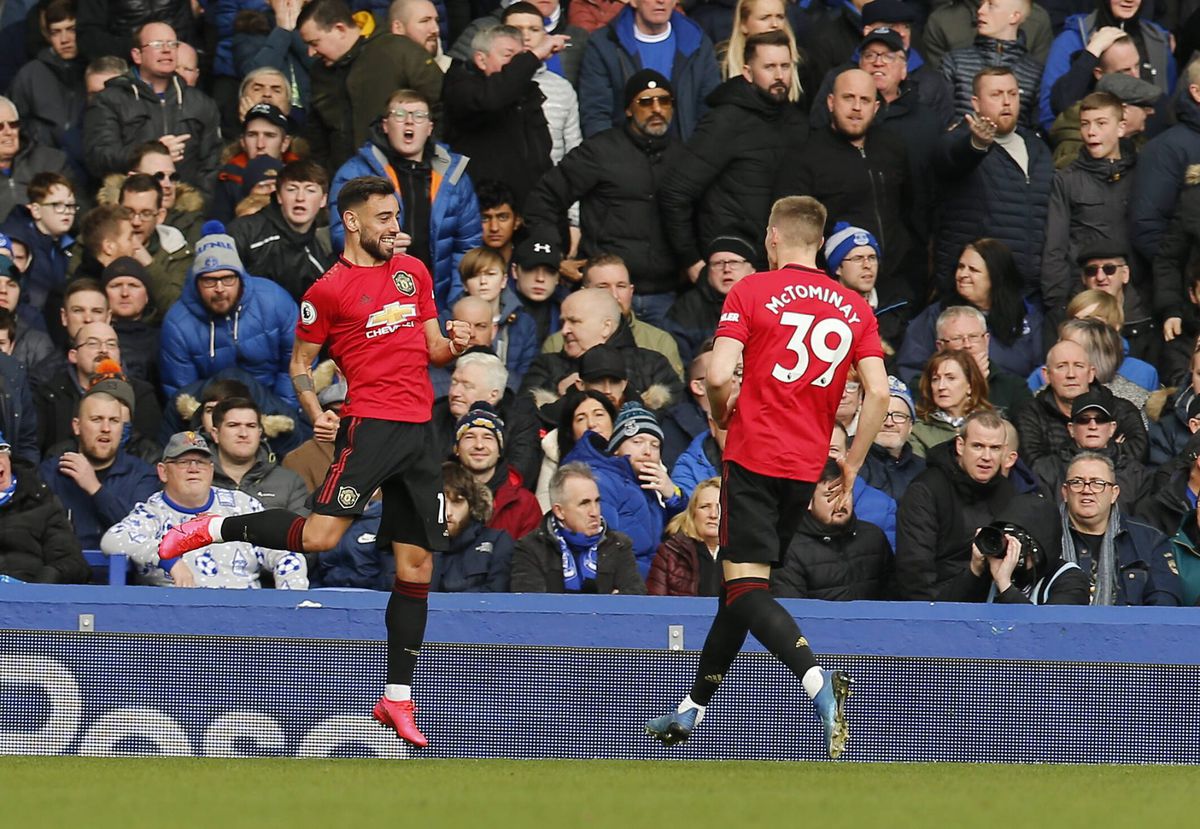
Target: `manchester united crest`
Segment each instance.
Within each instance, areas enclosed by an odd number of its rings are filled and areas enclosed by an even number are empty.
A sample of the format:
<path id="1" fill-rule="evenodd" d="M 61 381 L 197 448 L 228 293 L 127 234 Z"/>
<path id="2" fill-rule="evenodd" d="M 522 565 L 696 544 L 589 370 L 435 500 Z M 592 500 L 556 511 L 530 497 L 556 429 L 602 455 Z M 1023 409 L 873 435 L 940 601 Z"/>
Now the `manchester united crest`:
<path id="1" fill-rule="evenodd" d="M 404 271 L 398 271 L 393 274 L 392 278 L 397 291 L 406 296 L 413 296 L 415 293 L 415 282 L 412 276 L 408 273 Z"/>

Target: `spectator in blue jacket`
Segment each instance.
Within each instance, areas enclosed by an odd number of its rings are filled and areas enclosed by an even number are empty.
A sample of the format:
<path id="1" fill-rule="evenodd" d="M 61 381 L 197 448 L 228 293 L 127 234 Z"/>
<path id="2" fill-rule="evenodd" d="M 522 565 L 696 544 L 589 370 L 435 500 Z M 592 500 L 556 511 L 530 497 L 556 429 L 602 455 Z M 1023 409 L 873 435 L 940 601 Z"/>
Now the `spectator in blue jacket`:
<path id="1" fill-rule="evenodd" d="M 344 231 L 337 197 L 347 181 L 360 176 L 380 176 L 393 182 L 400 205 L 399 219 L 402 231 L 412 237 L 407 252 L 425 263 L 434 279 L 436 307 L 444 314 L 464 292 L 458 268 L 464 254 L 482 244 L 480 213 L 472 182 L 466 171 L 469 159 L 430 139 L 433 131 L 432 108 L 426 97 L 415 91 L 404 89 L 393 92 L 379 123 L 372 126 L 370 140 L 335 173 L 330 192 L 330 222 L 336 250 L 344 245 Z"/>
<path id="2" fill-rule="evenodd" d="M 493 497 L 489 488 L 475 480 L 471 473 L 457 463 L 449 462 L 443 464 L 443 481 L 446 509 L 446 524 L 449 541 L 448 550 L 433 553 L 433 571 L 430 588 L 434 592 L 508 592 L 509 588 L 514 542 L 507 532 L 488 528 L 486 524 L 493 512 Z"/>
<path id="3" fill-rule="evenodd" d="M 690 498 L 696 487 L 704 481 L 720 475 L 721 465 L 727 430 L 721 429 L 709 414 L 708 419 L 708 430 L 697 435 L 679 457 L 671 468 L 671 478 L 679 487 L 685 497 Z"/>
<path id="4" fill-rule="evenodd" d="M 0 352 L 0 430 L 5 435 L 11 435 L 12 453 L 31 463 L 39 463 L 38 432 L 36 411 L 25 369 L 17 361 L 7 354 Z"/>
<path id="5" fill-rule="evenodd" d="M 288 372 L 299 308 L 285 289 L 268 280 L 247 275 L 232 239 L 218 222 L 209 222 L 196 248 L 196 258 L 182 295 L 165 316 L 161 338 L 160 367 L 164 393 L 172 398 L 181 388 L 230 367 L 240 367 L 292 407 L 298 406 Z"/>
<path id="6" fill-rule="evenodd" d="M 44 171 L 33 176 L 26 190 L 28 199 L 26 204 L 16 206 L 0 226 L 0 231 L 27 247 L 28 263 L 22 272 L 22 290 L 26 306 L 41 313 L 48 302 L 60 297 L 66 284 L 70 255 L 68 251 L 74 241 L 69 231 L 74 224 L 79 207 L 74 184 L 62 174 Z"/>
<path id="7" fill-rule="evenodd" d="M 883 531 L 893 550 L 896 543 L 896 521 L 897 503 L 894 497 L 867 483 L 860 475 L 856 478 L 852 493 L 854 514 L 860 519 L 875 525 Z M 848 449 L 848 435 L 841 423 L 835 423 L 830 442 L 829 457 L 836 459 L 844 458 Z"/>
<path id="8" fill-rule="evenodd" d="M 674 91 L 674 117 L 671 130 L 686 141 L 707 109 L 705 100 L 721 81 L 713 45 L 700 27 L 675 10 L 675 1 L 653 3 L 648 0 L 630 0 L 629 5 L 606 27 L 593 33 L 584 51 L 579 80 L 580 121 L 584 137 L 588 138 L 610 128 L 623 126 L 626 117 L 625 84 L 640 69 L 654 69 L 670 80 Z"/>
<path id="9" fill-rule="evenodd" d="M 309 569 L 310 588 L 332 588 L 345 587 L 385 591 L 391 591 L 395 576 L 394 558 L 389 551 L 379 549 L 376 541 L 382 513 L 382 498 L 377 498 L 369 502 L 362 515 L 356 518 L 334 549 L 312 557 L 314 562 Z"/>
<path id="10" fill-rule="evenodd" d="M 1057 114 L 1051 106 L 1051 90 L 1056 80 L 1068 71 L 1075 56 L 1086 49 L 1098 30 L 1108 27 L 1121 28 L 1137 47 L 1141 61 L 1140 75 L 1143 80 L 1154 83 L 1167 95 L 1175 88 L 1176 68 L 1170 34 L 1156 23 L 1142 17 L 1141 11 L 1145 3 L 1140 0 L 1134 1 L 1132 11 L 1127 10 L 1128 0 L 1097 0 L 1095 11 L 1088 14 L 1076 14 L 1066 18 L 1062 31 L 1055 39 L 1046 60 L 1039 94 L 1039 113 L 1042 126 L 1048 130 Z"/>
<path id="11" fill-rule="evenodd" d="M 609 530 L 618 531 L 631 538 L 639 572 L 645 580 L 669 519 L 686 508 L 687 499 L 671 479 L 661 460 L 662 430 L 653 414 L 639 404 L 630 402 L 621 407 L 608 443 L 590 430 L 562 460 L 562 465 L 581 461 L 591 468 L 600 490 L 602 515 Z"/>
<path id="12" fill-rule="evenodd" d="M 98 549 L 104 532 L 131 512 L 137 503 L 144 501 L 161 488 L 155 469 L 143 460 L 127 453 L 123 446 L 123 414 L 121 401 L 104 389 L 109 381 L 102 381 L 82 396 L 72 425 L 77 441 L 76 448 L 48 458 L 40 465 L 39 474 L 62 503 L 76 535 L 84 549 Z"/>

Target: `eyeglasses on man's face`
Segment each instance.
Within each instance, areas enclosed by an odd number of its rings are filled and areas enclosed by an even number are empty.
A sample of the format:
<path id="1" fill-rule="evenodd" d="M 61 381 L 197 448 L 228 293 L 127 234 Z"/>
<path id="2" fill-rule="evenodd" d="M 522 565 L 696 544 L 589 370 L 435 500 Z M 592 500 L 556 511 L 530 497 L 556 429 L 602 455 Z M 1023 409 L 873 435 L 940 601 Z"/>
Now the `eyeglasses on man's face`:
<path id="1" fill-rule="evenodd" d="M 1103 492 L 1109 488 L 1117 486 L 1114 482 L 1107 481 L 1100 479 L 1090 479 L 1072 478 L 1065 481 L 1066 485 L 1071 492 L 1078 493 L 1089 492 L 1098 494 Z"/>

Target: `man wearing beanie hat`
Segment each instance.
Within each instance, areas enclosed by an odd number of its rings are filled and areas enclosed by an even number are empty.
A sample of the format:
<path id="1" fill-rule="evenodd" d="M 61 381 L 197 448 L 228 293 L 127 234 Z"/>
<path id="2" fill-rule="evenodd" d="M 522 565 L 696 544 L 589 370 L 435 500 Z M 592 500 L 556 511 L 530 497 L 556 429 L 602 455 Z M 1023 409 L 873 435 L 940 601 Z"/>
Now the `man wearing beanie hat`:
<path id="1" fill-rule="evenodd" d="M 903 339 L 905 326 L 912 316 L 913 303 L 907 280 L 892 278 L 879 283 L 878 278 L 882 263 L 882 250 L 874 235 L 862 228 L 853 226 L 847 222 L 838 222 L 826 242 L 824 249 L 826 271 L 841 284 L 861 296 L 876 314 L 881 340 L 894 349 Z"/>
<path id="2" fill-rule="evenodd" d="M 677 161 L 683 145 L 669 129 L 674 117 L 673 89 L 669 81 L 655 70 L 643 69 L 631 76 L 625 87 L 623 128 L 606 130 L 588 138 L 541 178 L 530 194 L 523 212 L 530 227 L 559 227 L 565 224 L 568 208 L 577 201 L 580 206 L 579 226 L 582 233 L 579 255 L 590 260 L 605 253 L 620 256 L 628 267 L 638 295 L 654 295 L 674 291 L 680 267 L 667 241 L 657 194 L 667 172 Z"/>
<path id="3" fill-rule="evenodd" d="M 774 198 L 777 177 L 786 154 L 806 142 L 809 130 L 806 112 L 789 100 L 795 59 L 788 35 L 780 29 L 748 37 L 745 47 L 745 65 L 741 74 L 724 82 L 708 99 L 712 109 L 704 116 L 661 193 L 666 229 L 674 252 L 687 269 L 691 281 L 696 283 L 704 266 L 702 242 L 731 231 L 750 239 L 760 239 Z"/>
<path id="4" fill-rule="evenodd" d="M 160 383 L 158 365 L 160 342 L 159 312 L 152 302 L 146 269 L 133 257 L 120 257 L 108 265 L 102 273 L 101 280 L 111 313 L 111 323 L 118 336 L 123 352 L 123 368 L 128 376 L 145 380 L 157 388 Z"/>
<path id="5" fill-rule="evenodd" d="M 725 298 L 734 285 L 755 271 L 763 259 L 758 246 L 735 230 L 723 231 L 707 242 L 704 251 L 705 268 L 695 287 L 681 296 L 673 305 L 667 315 L 669 326 L 684 360 L 690 362 L 699 352 L 704 342 L 711 338 L 716 329 Z"/>
<path id="6" fill-rule="evenodd" d="M 493 496 L 493 513 L 487 524 L 488 528 L 504 530 L 514 539 L 520 539 L 537 527 L 543 515 L 535 495 L 524 487 L 521 474 L 505 460 L 504 422 L 494 407 L 487 402 L 477 402 L 456 422 L 454 452 L 458 461 L 479 483 L 488 487 Z"/>
<path id="7" fill-rule="evenodd" d="M 289 404 L 298 405 L 288 372 L 298 307 L 286 290 L 275 283 L 245 273 L 233 239 L 225 233 L 220 222 L 207 222 L 197 246 L 192 271 L 179 301 L 169 309 L 163 323 L 160 365 L 163 389 L 169 399 L 183 387 L 228 368 L 241 368 Z"/>
<path id="8" fill-rule="evenodd" d="M 624 96 L 626 81 L 640 68 L 653 69 L 668 77 L 673 85 L 675 101 L 674 132 L 685 140 L 691 136 L 706 108 L 705 98 L 720 84 L 721 80 L 713 45 L 700 26 L 676 10 L 676 0 L 656 4 L 640 3 L 626 6 L 609 25 L 589 38 L 580 72 L 579 95 L 581 125 L 585 137 L 590 137 L 612 127 L 620 127 L 624 121 L 623 112 L 627 100 Z"/>
<path id="9" fill-rule="evenodd" d="M 687 501 L 679 487 L 675 485 L 661 459 L 662 429 L 655 415 L 635 401 L 622 406 L 614 423 L 611 437 L 606 441 L 594 432 L 588 432 L 561 461 L 562 465 L 578 461 L 587 464 L 595 475 L 601 496 L 601 508 L 608 529 L 618 531 L 630 537 L 641 578 L 645 579 L 661 539 L 667 521 L 686 507 Z"/>
<path id="10" fill-rule="evenodd" d="M 885 493 L 898 501 L 908 488 L 909 484 L 926 468 L 926 461 L 914 452 L 908 441 L 916 415 L 915 407 L 910 390 L 904 382 L 893 376 L 888 376 L 889 398 L 888 412 L 860 472 L 860 478 L 869 485 Z"/>

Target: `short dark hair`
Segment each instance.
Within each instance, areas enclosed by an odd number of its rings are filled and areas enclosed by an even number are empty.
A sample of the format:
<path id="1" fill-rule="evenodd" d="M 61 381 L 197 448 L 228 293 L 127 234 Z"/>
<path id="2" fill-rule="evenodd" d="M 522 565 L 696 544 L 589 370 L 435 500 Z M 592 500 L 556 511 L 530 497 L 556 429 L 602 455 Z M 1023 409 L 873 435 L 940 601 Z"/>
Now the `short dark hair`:
<path id="1" fill-rule="evenodd" d="M 7 331 L 9 336 L 10 343 L 15 340 L 16 330 L 16 318 L 12 311 L 4 308 L 0 307 L 0 331 Z"/>
<path id="2" fill-rule="evenodd" d="M 211 382 L 202 390 L 199 401 L 203 404 L 211 402 L 219 402 L 228 398 L 251 398 L 251 391 L 246 384 L 238 380 L 230 378 L 222 378 Z"/>
<path id="3" fill-rule="evenodd" d="M 159 141 L 155 140 L 138 145 L 133 151 L 130 164 L 131 169 L 138 167 L 147 155 L 159 155 L 171 157 L 170 150 L 163 144 Z"/>
<path id="4" fill-rule="evenodd" d="M 759 47 L 781 46 L 788 48 L 790 53 L 791 41 L 787 33 L 781 29 L 759 33 L 748 37 L 745 42 L 743 61 L 748 65 Z"/>
<path id="5" fill-rule="evenodd" d="M 85 248 L 94 255 L 100 251 L 102 242 L 115 236 L 119 230 L 121 223 L 130 221 L 130 211 L 124 206 L 117 204 L 98 205 L 83 216 L 80 226 L 80 235 Z"/>
<path id="6" fill-rule="evenodd" d="M 337 200 L 339 214 L 363 206 L 372 196 L 394 196 L 395 188 L 391 182 L 381 177 L 373 176 L 362 176 L 349 180 L 339 193 Z"/>
<path id="7" fill-rule="evenodd" d="M 507 205 L 513 209 L 515 215 L 520 215 L 515 195 L 510 187 L 505 183 L 491 179 L 483 179 L 476 183 L 475 191 L 481 212 Z"/>
<path id="8" fill-rule="evenodd" d="M 88 277 L 81 277 L 69 282 L 63 292 L 64 306 L 67 299 L 78 293 L 85 292 L 94 292 L 105 296 L 107 303 L 107 296 L 102 285 L 98 280 Z"/>
<path id="9" fill-rule="evenodd" d="M 161 208 L 163 199 L 163 191 L 161 185 L 153 176 L 143 173 L 135 173 L 127 177 L 122 184 L 119 193 L 119 201 L 123 202 L 126 193 L 133 194 L 153 192 L 156 196 L 156 206 Z"/>
<path id="10" fill-rule="evenodd" d="M 75 192 L 74 186 L 71 181 L 60 173 L 45 171 L 36 174 L 31 178 L 26 189 L 28 204 L 40 202 L 48 196 L 51 189 L 56 186 L 66 187 L 74 196 Z"/>
<path id="11" fill-rule="evenodd" d="M 214 428 L 219 428 L 228 413 L 233 410 L 246 409 L 254 411 L 257 419 L 261 420 L 261 410 L 255 401 L 247 397 L 230 396 L 223 399 L 214 407 L 212 414 L 212 420 Z"/>
<path id="12" fill-rule="evenodd" d="M 503 10 L 501 21 L 506 24 L 511 16 L 519 14 L 524 14 L 535 15 L 541 19 L 542 13 L 531 3 L 526 0 L 518 0 L 518 2 L 513 3 Z"/>
<path id="13" fill-rule="evenodd" d="M 314 22 L 321 30 L 331 30 L 336 24 L 341 23 L 350 28 L 357 26 L 349 6 L 344 0 L 314 0 L 302 8 L 298 17 L 296 26 L 297 30 L 307 22 Z"/>
<path id="14" fill-rule="evenodd" d="M 821 471 L 818 481 L 819 484 L 826 484 L 836 480 L 840 480 L 842 476 L 842 468 L 834 457 L 829 457 Z"/>
<path id="15" fill-rule="evenodd" d="M 610 253 L 601 253 L 588 259 L 582 273 L 582 280 L 587 283 L 589 274 L 592 268 L 610 266 L 619 266 L 628 269 L 628 265 L 623 258 L 616 254 Z"/>
<path id="16" fill-rule="evenodd" d="M 286 182 L 309 182 L 318 184 L 324 193 L 329 191 L 329 174 L 323 166 L 309 159 L 300 159 L 287 164 L 281 169 L 277 177 L 276 193 L 280 191 Z"/>
<path id="17" fill-rule="evenodd" d="M 45 3 L 41 13 L 41 21 L 43 26 L 47 28 L 53 24 L 69 20 L 77 19 L 77 13 L 74 0 L 51 0 Z"/>

